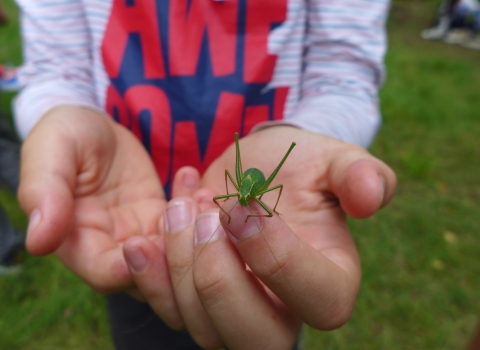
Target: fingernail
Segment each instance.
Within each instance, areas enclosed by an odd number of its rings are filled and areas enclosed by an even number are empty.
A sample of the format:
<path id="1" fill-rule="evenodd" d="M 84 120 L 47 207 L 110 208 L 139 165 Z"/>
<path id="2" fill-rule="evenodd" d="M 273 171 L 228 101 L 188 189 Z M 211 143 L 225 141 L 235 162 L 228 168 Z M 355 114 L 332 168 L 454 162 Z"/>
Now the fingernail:
<path id="1" fill-rule="evenodd" d="M 127 263 L 132 270 L 137 273 L 139 273 L 145 270 L 148 266 L 148 262 L 144 253 L 140 247 L 135 246 L 125 250 L 125 256 Z"/>
<path id="2" fill-rule="evenodd" d="M 181 231 L 187 227 L 191 223 L 192 217 L 192 209 L 190 203 L 180 200 L 176 201 L 171 201 L 168 205 L 166 209 L 165 226 L 166 232 L 172 233 L 176 233 Z"/>
<path id="3" fill-rule="evenodd" d="M 220 238 L 226 234 L 220 222 L 218 213 L 206 213 L 204 214 L 200 214 L 197 218 L 195 228 L 195 245 L 197 245 L 218 240 Z"/>
<path id="4" fill-rule="evenodd" d="M 258 217 L 248 217 L 248 215 L 263 214 L 263 212 L 252 211 L 252 208 L 248 209 L 241 207 L 243 208 L 238 208 L 236 213 L 231 213 L 232 216 L 235 215 L 231 222 L 227 227 L 227 229 L 232 236 L 239 241 L 245 239 L 258 233 L 262 231 L 263 227 L 263 221 Z M 245 223 L 245 218 L 247 220 Z"/>
<path id="5" fill-rule="evenodd" d="M 261 221 L 257 218 L 251 218 L 253 217 L 249 218 L 247 222 L 242 224 L 242 226 L 236 225 L 230 230 L 228 231 L 238 240 L 242 240 L 247 238 L 256 234 L 262 230 L 261 223 Z"/>
<path id="6" fill-rule="evenodd" d="M 29 222 L 27 231 L 27 235 L 29 234 L 37 227 L 41 220 L 41 213 L 39 209 L 34 209 L 31 213 L 29 217 Z"/>

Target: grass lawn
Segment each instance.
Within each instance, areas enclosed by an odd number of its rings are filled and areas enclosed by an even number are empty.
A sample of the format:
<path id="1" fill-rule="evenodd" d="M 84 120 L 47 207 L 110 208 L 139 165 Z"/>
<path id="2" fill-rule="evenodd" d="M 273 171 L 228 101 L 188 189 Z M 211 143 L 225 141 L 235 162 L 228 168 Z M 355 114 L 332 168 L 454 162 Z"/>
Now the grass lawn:
<path id="1" fill-rule="evenodd" d="M 351 322 L 334 332 L 306 331 L 305 349 L 461 349 L 465 347 L 480 314 L 480 186 L 479 182 L 480 160 L 480 52 L 438 42 L 427 42 L 420 39 L 419 32 L 430 25 L 436 11 L 437 1 L 395 1 L 389 23 L 390 48 L 386 61 L 389 76 L 381 93 L 384 126 L 371 148 L 371 152 L 392 166 L 400 179 L 397 194 L 392 204 L 370 219 L 350 222 L 361 255 L 363 267 L 363 283 Z M 19 276 L 0 278 L 0 349 L 111 349 L 103 298 L 93 292 L 52 257 L 38 258 L 25 254 L 24 270 Z M 21 63 L 20 46 L 16 24 L 14 19 L 9 27 L 0 29 L 0 62 Z M 12 195 L 0 191 L 0 200 L 20 228 L 26 228 L 26 219 Z M 13 20 L 17 12 L 12 0 L 3 1 Z M 3 94 L 1 104 L 8 113 L 12 94 Z"/>

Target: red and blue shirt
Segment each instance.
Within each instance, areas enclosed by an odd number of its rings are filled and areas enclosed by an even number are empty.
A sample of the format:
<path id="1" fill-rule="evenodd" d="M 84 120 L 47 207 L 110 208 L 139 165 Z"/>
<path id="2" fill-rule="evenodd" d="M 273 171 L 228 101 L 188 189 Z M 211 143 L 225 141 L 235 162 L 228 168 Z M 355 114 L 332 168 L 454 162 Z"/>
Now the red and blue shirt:
<path id="1" fill-rule="evenodd" d="M 289 124 L 365 146 L 369 144 L 379 125 L 377 90 L 383 78 L 383 58 L 385 51 L 385 25 L 389 0 L 55 0 L 49 1 L 17 0 L 22 12 L 25 63 L 20 76 L 24 87 L 15 103 L 17 127 L 24 138 L 42 115 L 55 106 L 68 104 L 95 109 L 110 116 L 133 132 L 150 153 L 163 184 L 168 186 L 177 168 L 191 164 L 202 171 L 233 141 L 233 132 L 248 134 L 253 128 L 272 123 Z"/>

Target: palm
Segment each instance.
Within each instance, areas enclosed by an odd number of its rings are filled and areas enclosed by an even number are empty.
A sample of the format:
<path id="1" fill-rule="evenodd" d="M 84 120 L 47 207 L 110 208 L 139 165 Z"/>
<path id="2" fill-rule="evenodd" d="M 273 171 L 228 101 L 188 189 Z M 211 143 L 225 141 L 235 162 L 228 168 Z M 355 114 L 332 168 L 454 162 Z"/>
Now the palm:
<path id="1" fill-rule="evenodd" d="M 123 259 L 122 244 L 125 240 L 134 235 L 146 235 L 154 237 L 157 233 L 157 224 L 166 204 L 164 194 L 154 168 L 144 149 L 133 135 L 123 130 L 118 126 L 112 125 L 117 142 L 117 146 L 111 154 L 102 161 L 103 166 L 89 168 L 88 164 L 79 177 L 74 199 L 75 211 L 74 229 L 57 253 L 66 263 L 76 265 L 84 261 L 90 261 L 93 268 L 109 268 L 113 276 L 128 283 L 131 277 L 127 267 Z M 94 171 L 93 179 L 81 180 L 82 175 Z M 72 258 L 75 251 L 82 252 L 77 256 L 81 261 Z"/>
<path id="2" fill-rule="evenodd" d="M 115 242 L 121 242 L 134 234 L 152 234 L 157 232 L 156 225 L 165 205 L 165 197 L 156 173 L 144 149 L 131 133 L 122 130 L 120 126 L 112 125 L 117 143 L 112 153 L 104 157 L 99 157 L 97 165 L 86 164 L 79 175 L 74 199 L 76 216 L 75 225 L 79 231 L 88 230 L 94 230 L 105 234 Z"/>
<path id="3" fill-rule="evenodd" d="M 29 248 L 44 244 L 43 251 L 57 249 L 56 253 L 64 264 L 83 278 L 96 289 L 102 292 L 110 292 L 123 289 L 132 285 L 131 277 L 123 257 L 122 244 L 125 240 L 134 235 L 152 235 L 157 233 L 157 224 L 166 204 L 164 194 L 152 163 L 143 147 L 131 133 L 111 120 L 87 110 L 83 110 L 78 116 L 71 112 L 70 118 L 64 118 L 65 111 L 45 117 L 32 133 L 24 147 L 24 157 L 38 157 L 32 149 L 49 142 L 58 154 L 48 158 L 45 167 L 54 174 L 54 180 L 45 177 L 45 183 L 39 185 L 45 187 L 43 217 L 48 216 L 48 206 L 45 202 L 51 202 L 54 207 L 53 228 L 48 228 L 29 238 Z M 20 194 L 28 197 L 33 192 L 28 188 L 20 188 Z M 28 168 L 29 160 L 24 158 L 25 169 L 22 169 L 22 174 L 31 174 Z M 58 140 L 69 140 L 61 145 L 56 144 Z M 27 183 L 31 183 L 26 175 L 22 180 Z"/>
<path id="4" fill-rule="evenodd" d="M 346 230 L 345 216 L 337 199 L 332 193 L 327 177 L 328 164 L 332 155 L 332 149 L 340 142 L 327 138 L 323 138 L 309 133 L 310 137 L 306 137 L 301 130 L 284 128 L 286 132 L 298 137 L 297 139 L 276 136 L 272 139 L 260 132 L 244 139 L 240 146 L 243 166 L 244 171 L 251 167 L 257 167 L 268 177 L 278 164 L 284 155 L 292 141 L 297 142 L 297 147 L 293 150 L 271 185 L 283 184 L 284 188 L 277 209 L 283 218 L 302 240 L 306 241 L 319 251 L 329 244 L 327 237 L 332 234 L 332 229 Z M 202 181 L 205 186 L 211 186 L 219 193 L 225 193 L 224 180 L 224 169 L 235 170 L 235 149 L 232 145 L 219 159 L 213 163 L 205 174 Z M 262 200 L 272 208 L 279 193 L 275 191 L 262 196 Z M 229 192 L 235 189 L 229 183 Z"/>

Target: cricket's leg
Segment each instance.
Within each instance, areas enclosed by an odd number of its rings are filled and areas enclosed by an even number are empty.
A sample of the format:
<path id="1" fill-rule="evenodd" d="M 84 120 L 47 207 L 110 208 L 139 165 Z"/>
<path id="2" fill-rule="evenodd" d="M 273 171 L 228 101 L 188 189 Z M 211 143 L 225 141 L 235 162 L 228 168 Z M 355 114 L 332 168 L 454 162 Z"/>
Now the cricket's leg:
<path id="1" fill-rule="evenodd" d="M 275 190 L 279 188 L 280 190 L 277 199 L 276 203 L 273 209 L 273 212 L 279 215 L 281 214 L 277 212 L 276 209 L 277 206 L 283 190 L 283 184 L 279 184 L 279 185 L 273 187 L 266 190 L 262 192 L 259 198 L 260 199 L 266 193 Z"/>
<path id="2" fill-rule="evenodd" d="M 247 222 L 250 217 L 271 217 L 273 216 L 273 212 L 258 198 L 254 197 L 252 198 L 268 213 L 264 215 L 247 215 L 245 222 Z"/>
<path id="3" fill-rule="evenodd" d="M 227 180 L 227 175 L 228 177 L 234 186 L 238 193 L 239 191 L 239 186 L 236 184 L 228 170 L 225 170 L 225 177 L 226 191 L 228 196 L 229 194 Z"/>
<path id="4" fill-rule="evenodd" d="M 222 199 L 226 199 L 225 200 L 232 197 L 237 197 L 240 195 L 237 193 L 233 194 L 230 194 L 217 196 L 213 198 L 213 200 L 218 207 L 228 216 L 228 223 L 230 223 L 231 217 L 229 213 L 218 203 L 218 200 Z"/>

